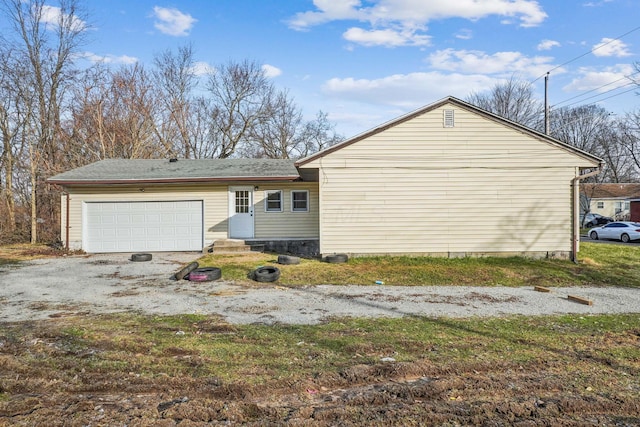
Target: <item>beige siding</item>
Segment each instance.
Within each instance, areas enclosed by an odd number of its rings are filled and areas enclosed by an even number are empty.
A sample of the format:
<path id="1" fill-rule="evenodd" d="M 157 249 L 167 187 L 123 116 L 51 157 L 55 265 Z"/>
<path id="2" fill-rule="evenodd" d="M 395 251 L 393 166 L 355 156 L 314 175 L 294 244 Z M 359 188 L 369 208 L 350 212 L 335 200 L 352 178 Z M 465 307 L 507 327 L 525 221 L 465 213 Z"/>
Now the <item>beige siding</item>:
<path id="1" fill-rule="evenodd" d="M 215 185 L 135 186 L 117 186 L 73 187 L 67 189 L 69 193 L 69 246 L 73 249 L 80 249 L 82 245 L 82 219 L 84 202 L 156 201 L 203 200 L 204 240 L 206 245 L 211 244 L 214 240 L 228 238 L 229 192 L 229 185 Z M 239 185 L 260 186 L 254 193 L 255 213 L 255 238 L 318 238 L 318 198 L 317 183 L 288 183 L 273 185 L 265 185 L 261 183 L 243 183 Z M 286 210 L 281 213 L 265 213 L 263 203 L 264 189 L 283 189 Z M 310 198 L 310 212 L 290 212 L 290 189 L 308 189 Z M 62 195 L 61 204 L 62 214 L 61 231 L 62 240 L 66 240 L 66 196 Z"/>
<path id="2" fill-rule="evenodd" d="M 455 128 L 443 128 L 443 109 L 436 109 L 312 161 L 303 167 L 319 168 L 321 253 L 345 252 L 357 254 L 376 253 L 481 253 L 570 252 L 572 247 L 572 197 L 571 180 L 575 177 L 578 166 L 593 167 L 592 163 L 557 146 L 454 106 L 444 106 L 455 110 Z"/>
<path id="3" fill-rule="evenodd" d="M 260 239 L 307 238 L 319 238 L 318 223 L 319 214 L 318 207 L 318 183 L 285 183 L 276 184 L 260 185 L 258 190 L 254 192 L 255 216 L 255 238 Z M 266 190 L 283 190 L 283 212 L 265 212 L 264 202 Z M 309 190 L 309 212 L 292 212 L 291 207 L 291 190 Z"/>

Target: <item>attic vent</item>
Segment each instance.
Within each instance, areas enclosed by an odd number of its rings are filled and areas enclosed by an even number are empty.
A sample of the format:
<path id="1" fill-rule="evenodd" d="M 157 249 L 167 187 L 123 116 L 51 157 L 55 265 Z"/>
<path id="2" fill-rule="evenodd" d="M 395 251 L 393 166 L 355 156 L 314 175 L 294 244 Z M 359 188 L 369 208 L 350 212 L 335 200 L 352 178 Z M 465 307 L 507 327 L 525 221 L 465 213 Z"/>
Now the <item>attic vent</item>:
<path id="1" fill-rule="evenodd" d="M 178 161 L 178 159 L 176 158 L 173 158 L 169 159 L 170 164 L 171 163 L 174 163 Z"/>
<path id="2" fill-rule="evenodd" d="M 454 127 L 454 110 L 452 110 L 446 109 L 448 110 L 443 110 L 443 126 L 446 128 L 450 127 Z"/>

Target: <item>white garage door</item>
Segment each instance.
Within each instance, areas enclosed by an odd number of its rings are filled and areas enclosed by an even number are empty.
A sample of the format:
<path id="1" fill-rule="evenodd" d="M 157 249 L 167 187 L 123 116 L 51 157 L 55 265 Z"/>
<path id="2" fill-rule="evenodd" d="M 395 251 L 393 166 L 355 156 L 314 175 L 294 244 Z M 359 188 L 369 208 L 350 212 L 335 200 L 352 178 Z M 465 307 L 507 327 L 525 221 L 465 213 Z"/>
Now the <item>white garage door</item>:
<path id="1" fill-rule="evenodd" d="M 200 251 L 203 247 L 203 216 L 202 201 L 155 201 L 151 202 L 93 202 L 84 204 L 83 250 L 90 253 L 111 252 L 165 251 Z"/>

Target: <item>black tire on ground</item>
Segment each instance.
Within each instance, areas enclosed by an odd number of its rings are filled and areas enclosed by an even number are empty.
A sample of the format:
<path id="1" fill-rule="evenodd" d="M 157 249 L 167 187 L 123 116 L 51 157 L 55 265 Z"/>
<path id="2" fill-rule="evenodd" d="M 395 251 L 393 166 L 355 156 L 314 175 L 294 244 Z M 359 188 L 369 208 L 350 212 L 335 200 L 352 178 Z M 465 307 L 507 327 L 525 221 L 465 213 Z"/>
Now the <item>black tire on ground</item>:
<path id="1" fill-rule="evenodd" d="M 630 240 L 630 238 L 628 234 L 624 233 L 621 236 L 621 241 L 624 243 L 628 243 Z"/>
<path id="2" fill-rule="evenodd" d="M 186 276 L 194 270 L 198 268 L 199 266 L 198 262 L 191 262 L 191 263 L 181 269 L 177 272 L 174 274 L 176 280 L 180 280 L 185 279 Z"/>
<path id="3" fill-rule="evenodd" d="M 327 255 L 324 260 L 328 263 L 344 263 L 348 261 L 348 255 L 344 254 L 335 254 L 331 255 Z"/>
<path id="4" fill-rule="evenodd" d="M 271 266 L 264 266 L 266 267 L 261 267 L 255 270 L 253 274 L 253 280 L 260 282 L 273 282 L 277 280 L 280 276 L 280 271 L 277 267 Z"/>
<path id="5" fill-rule="evenodd" d="M 137 254 L 132 254 L 130 260 L 133 261 L 139 262 L 146 261 L 150 261 L 152 258 L 152 254 L 146 253 L 135 253 Z"/>
<path id="6" fill-rule="evenodd" d="M 203 282 L 217 280 L 221 278 L 221 269 L 216 267 L 207 267 L 203 268 L 199 268 L 195 269 L 189 273 L 187 277 L 189 281 L 199 282 Z"/>
<path id="7" fill-rule="evenodd" d="M 589 236 L 593 240 L 598 240 L 598 236 L 596 232 L 594 231 L 592 231 Z"/>
<path id="8" fill-rule="evenodd" d="M 284 255 L 279 255 L 278 258 L 278 264 L 286 265 L 290 265 L 299 264 L 300 262 L 300 258 L 296 256 Z"/>

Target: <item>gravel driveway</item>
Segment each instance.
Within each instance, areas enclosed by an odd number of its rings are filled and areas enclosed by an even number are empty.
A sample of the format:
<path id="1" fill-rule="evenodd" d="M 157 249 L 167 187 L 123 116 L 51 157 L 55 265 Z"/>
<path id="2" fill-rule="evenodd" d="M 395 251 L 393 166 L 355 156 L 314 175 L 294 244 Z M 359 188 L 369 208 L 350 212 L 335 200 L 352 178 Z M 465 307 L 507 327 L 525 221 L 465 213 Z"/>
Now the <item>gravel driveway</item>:
<path id="1" fill-rule="evenodd" d="M 550 293 L 539 293 L 530 288 L 484 287 L 456 287 L 328 286 L 289 287 L 257 283 L 253 286 L 243 286 L 223 281 L 200 283 L 172 280 L 170 276 L 184 264 L 198 257 L 196 253 L 156 253 L 150 262 L 132 262 L 128 260 L 129 254 L 105 254 L 44 259 L 0 268 L 0 322 L 11 322 L 81 314 L 132 311 L 147 314 L 169 315 L 176 314 L 218 314 L 231 323 L 245 324 L 256 323 L 315 324 L 332 317 L 348 316 L 367 317 L 418 315 L 432 317 L 498 316 L 515 314 L 536 315 L 571 313 L 587 314 L 640 312 L 640 289 L 578 287 L 556 288 Z M 568 294 L 592 300 L 593 306 L 585 305 L 568 300 Z"/>

